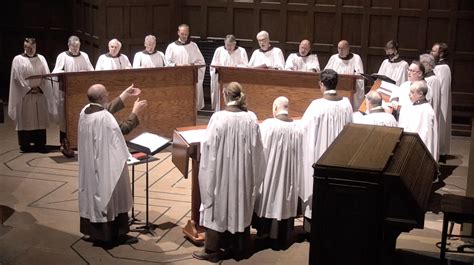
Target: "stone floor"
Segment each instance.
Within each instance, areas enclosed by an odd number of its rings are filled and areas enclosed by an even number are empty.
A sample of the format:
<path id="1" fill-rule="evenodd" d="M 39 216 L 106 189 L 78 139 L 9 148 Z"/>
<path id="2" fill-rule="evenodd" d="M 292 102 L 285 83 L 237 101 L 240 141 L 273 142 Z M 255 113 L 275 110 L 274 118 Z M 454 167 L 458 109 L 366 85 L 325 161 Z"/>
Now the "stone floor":
<path id="1" fill-rule="evenodd" d="M 190 180 L 183 177 L 171 162 L 171 154 L 169 148 L 155 156 L 158 160 L 150 163 L 150 202 L 149 219 L 156 227 L 154 236 L 131 232 L 130 235 L 139 238 L 139 243 L 131 245 L 124 245 L 110 249 L 105 249 L 83 239 L 79 229 L 77 181 L 78 167 L 77 160 L 64 158 L 57 150 L 48 154 L 30 153 L 20 153 L 17 143 L 17 138 L 13 123 L 7 118 L 6 123 L 0 124 L 0 202 L 0 265 L 9 264 L 159 264 L 207 264 L 191 258 L 191 253 L 202 248 L 192 244 L 183 237 L 182 228 L 190 217 L 190 203 L 191 197 Z M 424 230 L 414 230 L 400 236 L 397 242 L 398 264 L 442 264 L 438 259 L 440 250 L 434 245 L 440 240 L 441 232 L 442 214 L 427 212 Z M 470 138 L 452 137 L 453 157 L 441 168 L 448 176 L 445 181 L 446 185 L 437 192 L 465 195 Z M 254 254 L 249 258 L 240 261 L 230 260 L 221 261 L 222 264 L 307 264 L 309 255 L 309 243 L 301 240 L 294 243 L 285 251 L 275 251 L 253 245 Z M 145 219 L 145 188 L 144 165 L 135 168 L 135 214 L 138 219 Z M 474 264 L 474 255 L 448 254 L 449 264 Z M 53 126 L 48 131 L 48 144 L 56 145 L 58 141 L 58 128 Z M 301 220 L 296 220 L 296 232 L 301 231 Z M 205 122 L 205 117 L 198 120 Z M 341 247 L 341 255 L 345 251 Z"/>

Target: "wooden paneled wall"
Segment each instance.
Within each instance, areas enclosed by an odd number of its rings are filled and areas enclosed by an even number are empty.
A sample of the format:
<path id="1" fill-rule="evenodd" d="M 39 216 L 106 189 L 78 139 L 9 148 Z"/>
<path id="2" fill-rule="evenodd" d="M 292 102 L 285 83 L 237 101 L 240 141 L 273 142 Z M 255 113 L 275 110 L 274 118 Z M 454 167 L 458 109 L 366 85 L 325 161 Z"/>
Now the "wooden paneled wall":
<path id="1" fill-rule="evenodd" d="M 164 51 L 168 43 L 176 39 L 177 24 L 186 23 L 191 26 L 191 37 L 202 47 L 214 47 L 216 41 L 220 42 L 226 34 L 233 33 L 238 39 L 241 46 L 247 49 L 249 55 L 258 45 L 255 39 L 256 33 L 263 29 L 269 31 L 272 45 L 282 48 L 286 55 L 297 50 L 299 42 L 305 38 L 312 41 L 313 52 L 317 53 L 323 68 L 331 55 L 337 52 L 337 42 L 345 38 L 351 43 L 352 51 L 361 55 L 366 73 L 376 72 L 381 62 L 385 57 L 383 47 L 388 40 L 395 39 L 400 43 L 400 54 L 405 60 L 410 61 L 431 48 L 433 42 L 446 42 L 450 48 L 449 62 L 453 73 L 452 85 L 454 110 L 460 113 L 467 107 L 474 113 L 473 69 L 474 53 L 474 1 L 470 0 L 267 0 L 65 0 L 42 1 L 22 0 L 4 2 L 11 15 L 1 18 L 0 48 L 3 52 L 1 69 L 2 97 L 5 98 L 9 77 L 9 66 L 14 55 L 22 51 L 22 39 L 27 31 L 38 33 L 40 40 L 38 47 L 39 52 L 45 54 L 50 64 L 54 64 L 55 56 L 64 49 L 68 34 L 77 34 L 82 40 L 82 49 L 89 54 L 94 64 L 100 54 L 107 52 L 107 43 L 112 38 L 118 38 L 123 44 L 122 52 L 132 60 L 135 52 L 143 49 L 144 35 L 151 34 L 158 36 L 158 49 Z"/>

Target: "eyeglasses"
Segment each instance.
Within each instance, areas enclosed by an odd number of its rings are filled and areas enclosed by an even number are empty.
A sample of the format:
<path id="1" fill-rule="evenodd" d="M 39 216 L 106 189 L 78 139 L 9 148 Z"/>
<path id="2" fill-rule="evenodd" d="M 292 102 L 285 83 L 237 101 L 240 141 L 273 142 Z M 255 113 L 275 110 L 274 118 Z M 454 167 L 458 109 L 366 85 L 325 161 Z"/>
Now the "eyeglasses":
<path id="1" fill-rule="evenodd" d="M 410 69 L 408 67 L 407 71 L 410 72 L 416 73 L 421 71 L 417 70 Z"/>

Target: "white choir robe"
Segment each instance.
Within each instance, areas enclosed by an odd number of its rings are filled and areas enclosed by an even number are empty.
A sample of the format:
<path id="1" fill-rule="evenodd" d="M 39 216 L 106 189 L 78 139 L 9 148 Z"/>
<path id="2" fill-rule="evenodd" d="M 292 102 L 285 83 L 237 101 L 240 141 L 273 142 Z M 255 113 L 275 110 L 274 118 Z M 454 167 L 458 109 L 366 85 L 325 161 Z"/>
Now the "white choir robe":
<path id="1" fill-rule="evenodd" d="M 279 69 L 279 70 L 284 69 L 285 63 L 284 57 L 283 53 L 281 49 L 276 47 L 270 47 L 267 51 L 263 51 L 260 49 L 258 49 L 253 52 L 249 62 L 249 67 L 256 67 L 265 64 L 268 68 L 272 68 Z"/>
<path id="2" fill-rule="evenodd" d="M 163 53 L 159 51 L 154 51 L 156 52 L 149 54 L 146 50 L 142 50 L 144 51 L 137 52 L 134 57 L 133 62 L 133 68 L 147 68 L 162 67 L 166 66 L 166 61 L 165 57 Z"/>
<path id="3" fill-rule="evenodd" d="M 311 219 L 312 210 L 313 180 L 314 172 L 312 166 L 321 156 L 342 130 L 344 126 L 352 121 L 352 107 L 348 98 L 344 97 L 338 101 L 333 101 L 322 98 L 314 100 L 306 110 L 301 120 L 304 132 L 303 145 L 303 179 L 300 188 L 300 196 L 303 201 L 303 207 L 305 217 Z"/>
<path id="4" fill-rule="evenodd" d="M 90 71 L 94 71 L 94 69 L 87 54 L 87 53 L 81 51 L 78 55 L 72 55 L 68 50 L 59 54 L 56 60 L 55 67 L 51 73 L 71 72 Z M 60 127 L 60 131 L 66 132 L 66 125 L 65 110 L 64 99 L 65 95 L 63 90 L 60 89 L 58 82 L 54 82 L 53 88 L 54 94 L 56 100 L 59 122 Z"/>
<path id="5" fill-rule="evenodd" d="M 196 43 L 190 41 L 188 44 L 184 44 L 178 41 L 176 41 L 169 44 L 165 52 L 165 57 L 167 65 L 171 66 L 182 65 L 205 65 L 205 61 L 203 56 Z M 198 78 L 196 86 L 196 106 L 197 110 L 204 108 L 204 104 L 203 83 L 205 71 L 205 67 L 199 67 L 198 70 Z"/>
<path id="6" fill-rule="evenodd" d="M 130 155 L 119 125 L 113 115 L 105 109 L 91 114 L 87 114 L 83 111 L 90 105 L 86 105 L 82 110 L 80 114 L 78 126 L 78 151 L 79 173 L 79 205 L 80 217 L 88 219 L 93 223 L 103 223 L 113 221 L 118 214 L 123 213 L 127 213 L 132 207 L 132 200 L 127 160 Z"/>
<path id="7" fill-rule="evenodd" d="M 242 67 L 246 67 L 248 63 L 248 59 L 246 50 L 241 47 L 236 47 L 235 51 L 229 52 L 223 46 L 216 48 L 211 64 L 211 65 L 220 66 Z M 218 78 L 218 73 L 216 73 L 216 69 L 214 67 L 210 67 L 211 87 L 211 98 L 212 108 L 216 111 L 220 111 L 220 98 Z"/>
<path id="8" fill-rule="evenodd" d="M 423 142 L 433 157 L 435 161 L 438 161 L 439 154 L 438 137 L 438 127 L 436 117 L 432 107 L 428 102 L 420 104 L 416 103 L 409 106 L 405 106 L 401 109 L 399 119 L 399 123 L 398 127 L 402 128 L 407 132 L 418 133 Z"/>
<path id="9" fill-rule="evenodd" d="M 200 222 L 202 226 L 220 232 L 229 231 L 230 233 L 243 232 L 245 228 L 250 226 L 252 217 L 257 190 L 263 178 L 265 167 L 262 142 L 256 116 L 253 112 L 232 112 L 224 110 L 213 114 L 207 127 L 205 139 L 201 144 L 201 158 L 199 172 L 199 182 L 201 198 L 201 209 Z"/>
<path id="10" fill-rule="evenodd" d="M 451 128 L 452 114 L 451 89 L 451 74 L 450 67 L 446 64 L 440 64 L 435 66 L 434 72 L 441 82 L 441 98 L 440 103 L 442 115 L 439 121 L 440 125 L 440 155 L 446 155 L 450 153 Z"/>
<path id="11" fill-rule="evenodd" d="M 108 54 L 104 54 L 99 57 L 95 68 L 96 71 L 103 70 L 111 70 L 124 69 L 128 69 L 132 68 L 131 64 L 128 58 L 125 54 L 119 53 L 120 54 L 116 57 L 112 57 Z"/>
<path id="12" fill-rule="evenodd" d="M 30 58 L 23 54 L 15 56 L 12 62 L 10 81 L 10 87 L 8 109 L 8 114 L 11 119 L 16 122 L 16 131 L 45 129 L 48 127 L 50 118 L 54 120 L 57 118 L 57 111 L 51 84 L 49 80 L 38 78 L 25 80 L 26 78 L 35 75 L 42 75 L 50 73 L 46 60 L 42 55 L 38 54 Z M 30 94 L 31 88 L 38 86 L 42 89 L 42 93 Z"/>
<path id="13" fill-rule="evenodd" d="M 441 101 L 441 83 L 439 79 L 434 75 L 434 72 L 430 72 L 433 74 L 428 74 L 425 78 L 426 81 L 429 87 L 429 90 L 426 96 L 427 101 L 431 104 L 435 113 L 437 122 L 438 138 L 441 134 L 440 129 L 441 123 L 439 122 L 442 118 Z M 437 144 L 440 146 L 440 143 Z M 440 141 L 440 139 L 437 140 Z"/>
<path id="14" fill-rule="evenodd" d="M 310 72 L 314 71 L 318 72 L 320 71 L 320 67 L 318 58 L 316 54 L 309 54 L 306 56 L 300 56 L 299 53 L 291 53 L 288 57 L 285 64 L 285 70 L 301 71 Z"/>
<path id="15" fill-rule="evenodd" d="M 392 80 L 396 81 L 396 85 L 399 86 L 406 81 L 407 81 L 407 70 L 409 66 L 407 62 L 403 60 L 399 60 L 395 62 L 392 62 L 388 60 L 390 59 L 385 59 L 382 63 L 378 71 L 379 76 L 380 75 L 384 75 L 392 79 Z"/>
<path id="16" fill-rule="evenodd" d="M 374 125 L 391 127 L 395 127 L 399 126 L 394 116 L 390 113 L 385 112 L 382 107 L 381 109 L 371 110 L 368 114 L 364 115 L 360 114 L 360 112 L 354 112 L 353 119 L 353 123 L 370 125 Z"/>
<path id="17" fill-rule="evenodd" d="M 255 213 L 260 217 L 275 219 L 279 221 L 296 216 L 298 201 L 300 183 L 303 171 L 303 141 L 303 132 L 298 121 L 289 122 L 280 120 L 276 118 L 272 118 L 264 121 L 260 126 L 265 158 L 267 162 L 265 176 L 260 189 L 255 206 Z"/>
<path id="18" fill-rule="evenodd" d="M 337 53 L 331 56 L 327 64 L 324 69 L 331 69 L 335 71 L 339 74 L 343 74 L 352 75 L 357 74 L 364 73 L 363 66 L 363 62 L 358 54 L 351 53 L 352 57 L 347 60 L 341 59 Z M 356 84 L 356 91 L 353 97 L 352 104 L 354 112 L 358 110 L 364 99 L 365 92 L 364 87 L 364 79 L 357 79 Z"/>
<path id="19" fill-rule="evenodd" d="M 412 83 L 411 81 L 407 81 L 403 83 L 402 84 L 398 89 L 392 91 L 390 98 L 390 101 L 394 100 L 397 101 L 394 99 L 398 98 L 398 103 L 401 108 L 403 108 L 403 106 L 410 106 L 413 104 L 410 99 L 409 95 L 410 93 L 410 88 Z M 432 90 L 431 89 L 430 85 L 427 82 L 428 91 Z"/>

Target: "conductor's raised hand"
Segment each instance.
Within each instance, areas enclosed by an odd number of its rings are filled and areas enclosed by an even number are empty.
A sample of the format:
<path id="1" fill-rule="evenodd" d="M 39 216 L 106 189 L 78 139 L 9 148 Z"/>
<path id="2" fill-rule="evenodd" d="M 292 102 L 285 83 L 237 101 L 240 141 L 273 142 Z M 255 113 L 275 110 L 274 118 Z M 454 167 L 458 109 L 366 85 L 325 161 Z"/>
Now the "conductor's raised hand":
<path id="1" fill-rule="evenodd" d="M 141 89 L 134 87 L 134 84 L 132 84 L 132 85 L 125 89 L 120 95 L 120 97 L 123 103 L 127 98 L 128 98 L 132 96 L 137 96 L 141 93 Z"/>
<path id="2" fill-rule="evenodd" d="M 139 100 L 139 98 L 138 97 L 134 104 L 132 111 L 135 115 L 138 115 L 141 111 L 145 109 L 147 105 L 147 100 Z"/>

